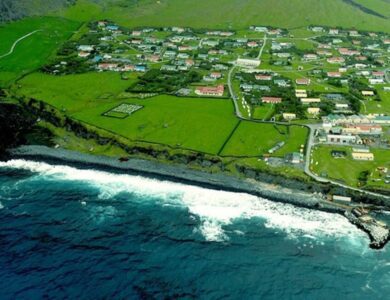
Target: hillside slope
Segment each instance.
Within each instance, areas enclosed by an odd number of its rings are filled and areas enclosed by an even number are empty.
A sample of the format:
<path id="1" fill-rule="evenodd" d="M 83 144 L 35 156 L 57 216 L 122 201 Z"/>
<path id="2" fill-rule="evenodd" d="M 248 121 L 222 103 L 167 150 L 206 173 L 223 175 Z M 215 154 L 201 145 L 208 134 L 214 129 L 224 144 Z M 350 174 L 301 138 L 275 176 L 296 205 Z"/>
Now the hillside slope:
<path id="1" fill-rule="evenodd" d="M 390 32 L 390 2 L 382 0 L 196 0 L 153 0 L 78 0 L 77 5 L 63 14 L 70 18 L 107 18 L 127 26 L 139 26 L 143 25 L 156 26 L 167 26 L 171 25 L 216 28 L 244 28 L 254 24 L 270 25 L 288 28 L 300 27 L 312 24 L 348 27 L 354 27 L 358 29 Z M 101 3 L 96 6 L 96 2 Z"/>
<path id="2" fill-rule="evenodd" d="M 62 9 L 70 4 L 74 4 L 76 0 L 0 0 L 0 23 L 18 19 L 28 16 L 44 14 L 48 12 Z"/>

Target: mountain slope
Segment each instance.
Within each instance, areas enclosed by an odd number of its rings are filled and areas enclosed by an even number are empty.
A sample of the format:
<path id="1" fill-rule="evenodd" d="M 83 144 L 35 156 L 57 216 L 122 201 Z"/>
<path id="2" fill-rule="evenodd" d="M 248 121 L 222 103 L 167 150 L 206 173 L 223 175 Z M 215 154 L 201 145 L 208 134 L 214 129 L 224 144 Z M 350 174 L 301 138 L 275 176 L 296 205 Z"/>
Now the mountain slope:
<path id="1" fill-rule="evenodd" d="M 44 14 L 50 11 L 62 9 L 67 6 L 75 3 L 75 0 L 0 0 L 0 23 L 3 22 L 19 19 L 27 16 Z"/>

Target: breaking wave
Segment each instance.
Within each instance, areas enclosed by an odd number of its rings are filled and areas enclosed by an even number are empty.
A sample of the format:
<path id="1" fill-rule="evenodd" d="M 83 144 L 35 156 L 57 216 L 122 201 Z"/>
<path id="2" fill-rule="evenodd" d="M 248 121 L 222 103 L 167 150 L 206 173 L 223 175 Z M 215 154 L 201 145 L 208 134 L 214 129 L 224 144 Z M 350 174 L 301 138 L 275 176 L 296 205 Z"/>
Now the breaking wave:
<path id="1" fill-rule="evenodd" d="M 184 184 L 147 178 L 140 176 L 116 174 L 102 171 L 79 169 L 62 165 L 52 165 L 45 163 L 18 159 L 0 163 L 0 167 L 25 170 L 38 174 L 30 179 L 60 180 L 79 181 L 88 183 L 99 190 L 99 199 L 107 200 L 121 193 L 133 193 L 141 196 L 148 201 L 153 199 L 163 205 L 170 205 L 184 207 L 193 215 L 201 220 L 198 229 L 207 241 L 229 241 L 228 233 L 224 230 L 225 226 L 232 224 L 234 220 L 239 220 L 257 218 L 264 220 L 265 227 L 275 230 L 281 230 L 291 238 L 303 237 L 313 240 L 325 237 L 340 238 L 347 238 L 355 241 L 362 238 L 366 238 L 365 234 L 359 230 L 340 215 L 303 208 L 299 208 L 289 204 L 282 204 L 244 193 L 238 193 L 215 190 Z"/>

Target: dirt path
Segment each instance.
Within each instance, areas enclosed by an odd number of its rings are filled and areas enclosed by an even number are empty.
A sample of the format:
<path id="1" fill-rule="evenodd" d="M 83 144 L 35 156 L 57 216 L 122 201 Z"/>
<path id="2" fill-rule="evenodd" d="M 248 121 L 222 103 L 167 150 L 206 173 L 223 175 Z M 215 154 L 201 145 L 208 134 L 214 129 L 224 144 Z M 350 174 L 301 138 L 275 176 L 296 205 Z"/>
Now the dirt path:
<path id="1" fill-rule="evenodd" d="M 8 53 L 5 54 L 0 56 L 0 60 L 1 59 L 12 54 L 13 53 L 15 48 L 19 42 L 20 42 L 26 38 L 36 33 L 37 32 L 42 31 L 40 30 L 36 30 L 34 31 L 33 31 L 23 36 L 15 41 L 11 47 L 11 48 Z"/>

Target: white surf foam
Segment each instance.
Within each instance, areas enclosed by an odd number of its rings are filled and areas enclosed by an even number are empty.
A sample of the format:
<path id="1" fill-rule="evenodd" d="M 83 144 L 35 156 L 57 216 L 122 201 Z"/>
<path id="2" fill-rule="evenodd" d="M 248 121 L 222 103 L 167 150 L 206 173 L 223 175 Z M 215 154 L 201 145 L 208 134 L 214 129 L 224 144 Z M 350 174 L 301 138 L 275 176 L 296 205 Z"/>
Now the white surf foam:
<path id="1" fill-rule="evenodd" d="M 95 186 L 100 190 L 100 199 L 109 199 L 119 193 L 126 192 L 135 193 L 149 199 L 151 196 L 161 202 L 162 205 L 179 205 L 187 207 L 190 213 L 198 217 L 201 223 L 198 229 L 208 241 L 227 241 L 228 236 L 222 227 L 230 224 L 236 219 L 261 218 L 265 220 L 265 226 L 270 229 L 283 230 L 289 237 L 293 238 L 306 236 L 310 239 L 327 236 L 342 238 L 347 236 L 356 239 L 366 238 L 364 234 L 340 215 L 300 208 L 287 204 L 278 203 L 247 194 L 213 190 L 189 185 L 151 179 L 140 176 L 123 175 L 93 170 L 82 170 L 67 166 L 53 165 L 45 163 L 22 160 L 13 160 L 6 162 L 0 162 L 0 167 L 6 167 L 34 171 L 48 180 L 62 180 L 83 181 Z"/>

